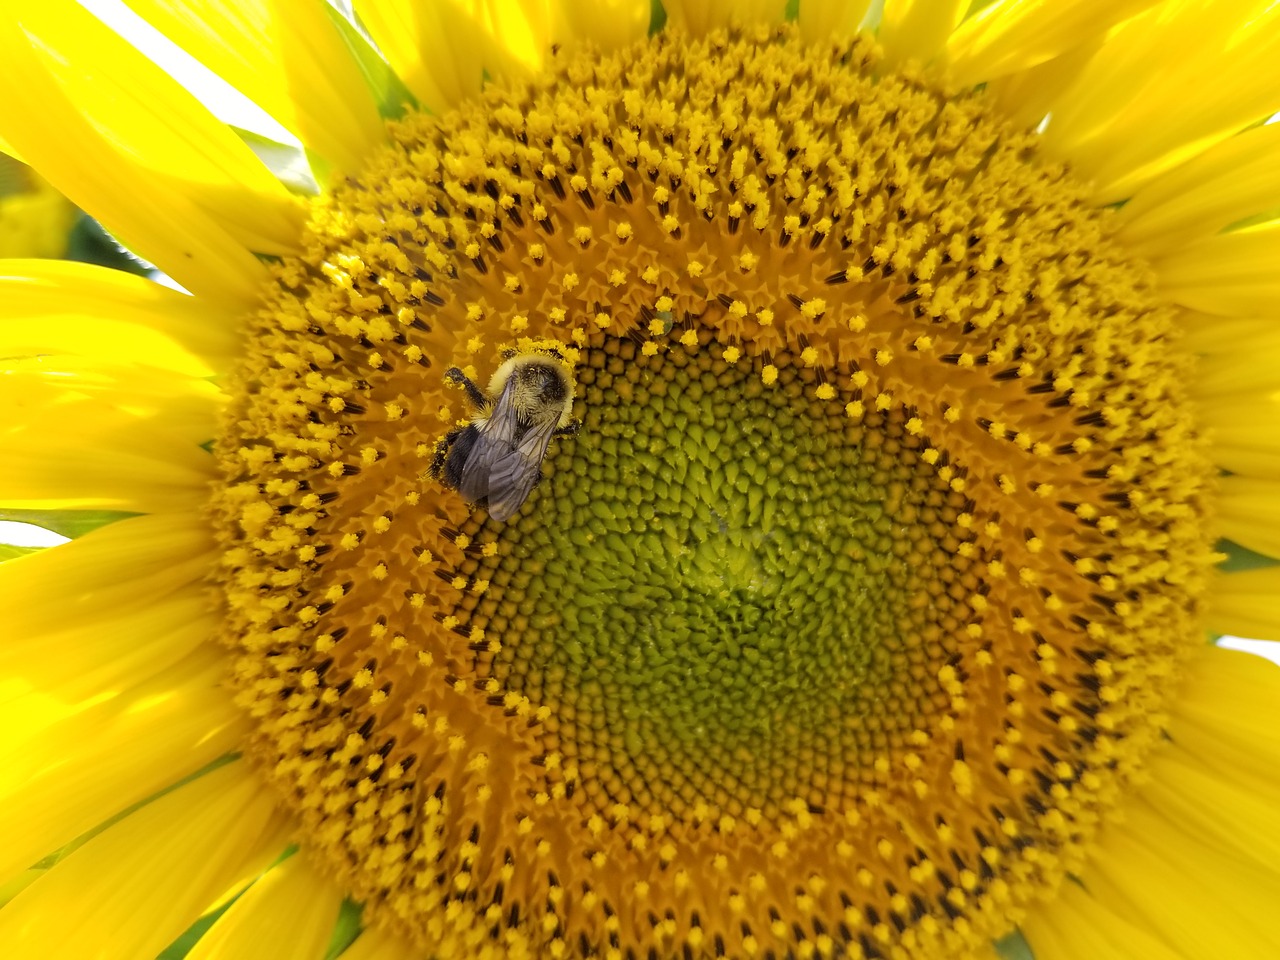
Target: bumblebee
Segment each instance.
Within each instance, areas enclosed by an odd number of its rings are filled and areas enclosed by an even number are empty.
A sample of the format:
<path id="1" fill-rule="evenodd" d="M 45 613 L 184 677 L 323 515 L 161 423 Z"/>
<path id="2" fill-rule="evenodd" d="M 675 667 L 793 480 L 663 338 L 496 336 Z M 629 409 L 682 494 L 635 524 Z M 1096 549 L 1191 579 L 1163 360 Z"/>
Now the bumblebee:
<path id="1" fill-rule="evenodd" d="M 576 385 L 569 366 L 556 351 L 548 350 L 509 353 L 490 379 L 487 395 L 455 366 L 444 373 L 446 382 L 462 388 L 477 412 L 471 421 L 449 432 L 438 444 L 429 471 L 431 476 L 459 492 L 470 504 L 486 502 L 490 517 L 503 522 L 516 513 L 542 475 L 541 465 L 552 437 L 576 433 L 581 424 L 570 419 Z"/>

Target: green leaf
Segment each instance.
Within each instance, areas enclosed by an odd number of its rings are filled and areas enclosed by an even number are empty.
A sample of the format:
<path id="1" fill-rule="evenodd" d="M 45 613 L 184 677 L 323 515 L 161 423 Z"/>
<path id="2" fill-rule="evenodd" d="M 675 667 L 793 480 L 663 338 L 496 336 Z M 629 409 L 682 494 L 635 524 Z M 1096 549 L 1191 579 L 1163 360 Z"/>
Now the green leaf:
<path id="1" fill-rule="evenodd" d="M 1219 569 L 1223 572 L 1232 573 L 1274 566 L 1280 563 L 1280 559 L 1273 558 L 1250 550 L 1231 541 L 1223 539 L 1214 546 L 1217 551 L 1226 555 L 1226 559 L 1220 562 Z"/>
<path id="2" fill-rule="evenodd" d="M 43 549 L 42 547 L 26 547 L 7 544 L 0 544 L 0 563 L 36 552 Z"/>
<path id="3" fill-rule="evenodd" d="M 68 237 L 68 244 L 65 259 L 104 266 L 146 277 L 150 277 L 155 270 L 154 266 L 131 253 L 121 245 L 96 220 L 82 212 L 72 227 Z"/>
<path id="4" fill-rule="evenodd" d="M 198 919 L 157 956 L 157 960 L 182 960 L 193 948 L 198 941 L 208 930 L 246 891 L 242 890 L 224 904 Z"/>
<path id="5" fill-rule="evenodd" d="M 32 524 L 66 537 L 74 539 L 101 527 L 119 520 L 140 515 L 132 512 L 99 510 L 51 510 L 0 508 L 0 520 Z"/>
<path id="6" fill-rule="evenodd" d="M 998 954 L 1005 960 L 1035 960 L 1034 954 L 1021 932 L 1017 930 L 995 943 L 995 948 Z"/>
<path id="7" fill-rule="evenodd" d="M 665 25 L 668 18 L 665 9 L 661 0 L 651 0 L 651 17 L 649 29 L 649 35 L 651 36 L 659 32 Z"/>
<path id="8" fill-rule="evenodd" d="M 317 196 L 321 191 L 320 185 L 313 171 L 318 166 L 324 166 L 322 161 L 299 146 L 283 143 L 246 129 L 232 126 L 232 129 L 255 154 L 291 192 L 305 196 Z"/>
<path id="9" fill-rule="evenodd" d="M 223 905 L 199 918 L 157 956 L 156 960 L 181 960 L 189 954 L 196 944 L 216 921 L 252 886 L 252 881 Z M 266 870 L 269 870 L 295 854 L 298 849 L 297 844 L 290 844 Z"/>
<path id="10" fill-rule="evenodd" d="M 383 58 L 372 43 L 353 22 L 331 4 L 326 4 L 325 8 L 336 28 L 342 37 L 374 96 L 380 115 L 386 119 L 398 119 L 409 109 L 418 107 L 416 99 Z"/>
<path id="11" fill-rule="evenodd" d="M 325 955 L 325 960 L 334 960 L 344 952 L 358 936 L 361 930 L 362 905 L 349 899 L 344 899 L 340 909 L 338 919 Z"/>

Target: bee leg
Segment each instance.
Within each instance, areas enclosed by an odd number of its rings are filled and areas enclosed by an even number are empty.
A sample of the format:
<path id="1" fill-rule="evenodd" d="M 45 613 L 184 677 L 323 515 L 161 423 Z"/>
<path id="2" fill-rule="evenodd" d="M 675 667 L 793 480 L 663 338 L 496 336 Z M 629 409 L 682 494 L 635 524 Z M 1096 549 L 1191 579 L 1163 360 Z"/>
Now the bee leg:
<path id="1" fill-rule="evenodd" d="M 472 404 L 478 408 L 482 408 L 488 403 L 488 399 L 482 391 L 457 367 L 451 367 L 444 372 L 444 378 L 447 383 L 463 388 Z"/>
<path id="2" fill-rule="evenodd" d="M 433 478 L 438 479 L 442 476 L 447 459 L 454 443 L 466 427 L 457 427 L 450 431 L 436 443 L 428 470 L 429 475 Z"/>
<path id="3" fill-rule="evenodd" d="M 553 432 L 553 436 L 558 437 L 574 436 L 580 432 L 582 425 L 582 420 L 574 420 L 564 426 L 558 428 Z"/>

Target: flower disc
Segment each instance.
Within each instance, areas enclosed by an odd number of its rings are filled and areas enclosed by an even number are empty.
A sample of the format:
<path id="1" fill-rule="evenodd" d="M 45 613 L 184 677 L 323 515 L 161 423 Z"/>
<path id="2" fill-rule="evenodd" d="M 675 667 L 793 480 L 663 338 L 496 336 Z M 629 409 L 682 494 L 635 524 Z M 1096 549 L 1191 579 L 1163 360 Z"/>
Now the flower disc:
<path id="1" fill-rule="evenodd" d="M 669 33 L 611 56 L 575 55 L 533 85 L 492 88 L 466 111 L 398 122 L 392 146 L 316 206 L 306 256 L 279 266 L 277 287 L 255 320 L 218 453 L 225 474 L 215 517 L 225 549 L 220 575 L 240 701 L 256 723 L 250 750 L 306 827 L 305 839 L 378 924 L 399 929 L 436 957 L 967 956 L 1013 927 L 1025 906 L 1082 863 L 1085 845 L 1160 733 L 1162 700 L 1183 654 L 1197 644 L 1197 599 L 1212 556 L 1202 515 L 1209 470 L 1190 425 L 1172 322 L 1067 172 L 1036 157 L 1033 137 L 1005 127 L 977 95 L 949 92 L 914 74 L 881 71 L 868 44 L 808 48 L 787 31 L 691 39 Z M 440 437 L 478 413 L 444 375 L 454 365 L 483 385 L 503 354 L 558 343 L 574 369 L 580 434 L 551 440 L 540 483 L 516 515 L 500 523 L 428 475 Z"/>

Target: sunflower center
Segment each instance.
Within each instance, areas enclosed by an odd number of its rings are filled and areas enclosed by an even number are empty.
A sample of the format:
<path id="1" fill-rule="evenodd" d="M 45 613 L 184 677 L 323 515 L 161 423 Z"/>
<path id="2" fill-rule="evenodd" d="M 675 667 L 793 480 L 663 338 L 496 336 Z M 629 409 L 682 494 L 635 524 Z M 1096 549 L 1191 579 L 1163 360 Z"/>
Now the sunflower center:
<path id="1" fill-rule="evenodd" d="M 683 817 L 703 802 L 739 815 L 750 807 L 772 812 L 797 795 L 825 805 L 851 797 L 878 749 L 897 747 L 947 699 L 935 675 L 950 654 L 945 622 L 965 613 L 946 591 L 966 567 L 941 541 L 965 500 L 940 482 L 896 416 L 855 423 L 839 405 L 815 399 L 816 374 L 780 355 L 782 374 L 771 388 L 762 384 L 760 359 L 740 356 L 730 364 L 719 344 L 675 349 L 663 359 L 641 356 L 633 340 L 613 338 L 588 353 L 578 375 L 586 394 L 583 431 L 553 459 L 554 469 L 527 515 L 501 533 L 506 549 L 473 573 L 494 583 L 466 619 L 489 635 L 511 638 L 489 662 L 488 673 L 508 689 L 553 707 L 559 728 L 547 746 L 589 765 L 610 799 Z"/>
<path id="2" fill-rule="evenodd" d="M 247 748 L 303 821 L 309 842 L 379 923 L 394 926 L 441 957 L 967 956 L 1015 925 L 1024 906 L 1080 865 L 1090 838 L 1158 736 L 1165 686 L 1197 639 L 1197 598 L 1211 557 L 1201 501 L 1209 472 L 1190 427 L 1173 325 L 1067 174 L 1036 159 L 1034 137 L 1005 128 L 976 94 L 947 94 L 917 76 L 881 72 L 867 43 L 807 49 L 787 30 L 693 40 L 667 34 L 612 56 L 577 55 L 531 86 L 495 87 L 468 111 L 398 123 L 391 146 L 317 205 L 305 257 L 282 264 L 266 308 L 255 317 L 218 454 L 224 474 L 214 517 L 225 552 L 220 578 L 240 700 L 255 724 Z M 573 370 L 578 435 L 550 439 L 539 485 L 506 521 L 432 477 L 443 436 L 472 420 L 468 443 L 514 408 L 459 391 L 451 366 L 482 384 L 510 352 L 545 350 L 550 341 Z"/>

